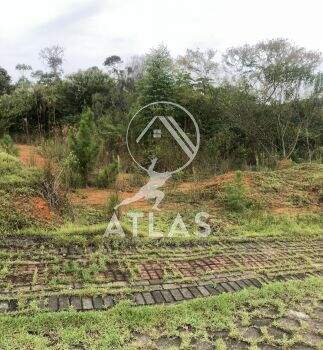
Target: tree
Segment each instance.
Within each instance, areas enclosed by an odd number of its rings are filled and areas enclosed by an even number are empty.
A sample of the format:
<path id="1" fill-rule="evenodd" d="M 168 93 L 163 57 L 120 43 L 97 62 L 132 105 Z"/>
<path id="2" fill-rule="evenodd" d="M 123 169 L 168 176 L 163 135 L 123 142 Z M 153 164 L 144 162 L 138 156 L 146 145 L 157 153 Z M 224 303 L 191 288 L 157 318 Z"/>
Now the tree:
<path id="1" fill-rule="evenodd" d="M 59 105 L 58 107 L 62 115 L 66 115 L 66 116 L 79 114 L 87 107 L 95 107 L 95 111 L 102 110 L 110 107 L 113 105 L 115 90 L 115 84 L 109 75 L 96 67 L 93 67 L 86 70 L 80 70 L 76 73 L 68 75 L 58 86 L 58 101 Z M 99 102 L 102 106 L 96 106 Z"/>
<path id="2" fill-rule="evenodd" d="M 10 95 L 6 94 L 0 96 L 0 134 L 6 133 L 10 127 L 15 127 L 16 131 L 17 130 L 28 128 L 28 117 L 30 113 L 34 107 L 35 103 L 33 92 L 29 89 L 22 86 L 15 89 Z"/>
<path id="3" fill-rule="evenodd" d="M 89 108 L 82 113 L 78 130 L 76 135 L 74 136 L 72 132 L 69 133 L 69 146 L 71 151 L 75 157 L 77 161 L 77 170 L 81 177 L 83 184 L 87 184 L 89 175 L 94 165 L 98 155 L 98 143 L 96 133 L 96 129 L 95 124 L 93 118 L 93 113 Z"/>
<path id="4" fill-rule="evenodd" d="M 304 48 L 292 45 L 285 39 L 272 39 L 274 40 L 262 41 L 252 46 L 246 45 L 236 48 L 229 49 L 224 57 L 224 62 L 228 68 L 237 74 L 239 82 L 248 90 L 257 94 L 261 103 L 267 104 L 271 104 L 271 118 L 275 121 L 273 126 L 277 131 L 277 146 L 278 152 L 284 158 L 289 158 L 294 151 L 305 122 L 301 115 L 301 99 L 304 94 L 305 90 L 309 88 L 313 89 L 316 75 L 316 70 L 320 64 L 321 56 L 320 52 L 309 51 Z M 270 132 L 270 128 L 267 128 L 262 131 L 266 133 Z"/>
<path id="5" fill-rule="evenodd" d="M 190 77 L 197 86 L 201 86 L 204 91 L 207 87 L 207 86 L 215 81 L 218 68 L 218 63 L 214 61 L 216 51 L 210 49 L 204 52 L 200 51 L 199 49 L 195 50 L 187 49 L 185 56 L 179 56 L 177 60 L 178 65 L 188 73 Z"/>
<path id="6" fill-rule="evenodd" d="M 117 66 L 121 64 L 122 62 L 121 58 L 120 57 L 116 55 L 111 55 L 113 56 L 108 56 L 105 60 L 103 64 L 106 67 L 113 73 L 117 73 L 118 71 Z"/>
<path id="7" fill-rule="evenodd" d="M 145 65 L 143 77 L 140 83 L 139 91 L 140 95 L 140 101 L 142 105 L 158 101 L 169 101 L 173 100 L 175 83 L 173 73 L 174 71 L 173 62 L 167 49 L 165 46 L 160 46 L 156 49 L 153 49 L 147 57 Z"/>
<path id="8" fill-rule="evenodd" d="M 320 64 L 321 56 L 320 52 L 309 51 L 302 47 L 294 46 L 285 39 L 274 39 L 266 41 L 262 41 L 252 46 L 250 45 L 229 49 L 224 56 L 224 62 L 226 67 L 230 69 L 252 89 L 256 90 L 259 94 L 262 101 L 267 102 L 274 100 L 282 102 L 292 100 L 299 97 L 300 94 L 307 85 L 312 84 L 315 78 L 315 71 Z"/>
<path id="9" fill-rule="evenodd" d="M 128 76 L 135 82 L 143 78 L 144 71 L 146 58 L 144 54 L 140 56 L 136 55 L 130 58 L 126 65 L 126 68 Z"/>
<path id="10" fill-rule="evenodd" d="M 50 68 L 51 72 L 56 79 L 58 79 L 62 73 L 63 72 L 62 67 L 64 55 L 64 50 L 61 46 L 56 45 L 55 46 L 43 48 L 40 52 L 39 55 L 42 61 Z"/>
<path id="11" fill-rule="evenodd" d="M 22 76 L 21 77 L 25 79 L 26 79 L 26 75 L 28 71 L 32 71 L 32 67 L 30 65 L 24 64 L 17 64 L 15 68 L 17 70 L 20 72 L 21 72 Z"/>
<path id="12" fill-rule="evenodd" d="M 0 67 L 0 95 L 7 93 L 11 90 L 10 89 L 11 78 L 7 72 L 4 68 Z"/>

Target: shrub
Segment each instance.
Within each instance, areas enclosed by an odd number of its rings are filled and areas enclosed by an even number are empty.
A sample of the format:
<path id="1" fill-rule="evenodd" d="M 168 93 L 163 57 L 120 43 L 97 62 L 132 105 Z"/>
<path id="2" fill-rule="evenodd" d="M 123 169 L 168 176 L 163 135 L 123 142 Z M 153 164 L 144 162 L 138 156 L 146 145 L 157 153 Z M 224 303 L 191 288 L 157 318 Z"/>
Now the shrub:
<path id="1" fill-rule="evenodd" d="M 138 173 L 132 173 L 129 179 L 129 185 L 132 187 L 142 187 L 147 181 L 147 179 L 142 175 Z"/>
<path id="2" fill-rule="evenodd" d="M 70 152 L 68 156 L 64 159 L 61 165 L 62 172 L 61 177 L 62 175 L 62 181 L 67 190 L 68 189 L 72 187 L 78 187 L 82 185 L 83 181 L 80 175 L 76 170 L 77 168 L 78 170 L 78 161 L 74 153 Z"/>
<path id="3" fill-rule="evenodd" d="M 15 157 L 4 152 L 0 152 L 0 189 L 8 191 L 13 190 L 16 192 L 29 192 L 33 190 L 39 183 L 40 179 L 40 172 L 33 168 L 23 168 L 19 160 Z"/>
<path id="4" fill-rule="evenodd" d="M 116 178 L 118 173 L 118 165 L 115 161 L 103 167 L 98 173 L 96 177 L 95 184 L 97 186 L 101 188 L 105 188 L 110 186 L 115 183 Z"/>
<path id="5" fill-rule="evenodd" d="M 61 184 L 60 173 L 56 174 L 53 171 L 51 163 L 47 163 L 44 169 L 43 178 L 41 184 L 41 192 L 44 198 L 49 202 L 50 206 L 60 213 L 62 214 L 66 213 L 67 214 L 73 214 L 67 198 L 67 192 L 63 188 Z"/>
<path id="6" fill-rule="evenodd" d="M 242 173 L 237 170 L 234 181 L 225 185 L 224 189 L 224 193 L 223 202 L 225 206 L 228 210 L 237 211 L 242 211 L 251 207 L 252 203 L 248 198 L 246 194 L 246 189 L 242 182 Z"/>
<path id="7" fill-rule="evenodd" d="M 15 146 L 10 135 L 6 134 L 0 139 L 0 149 L 7 153 L 11 155 L 18 155 L 18 150 Z"/>
<path id="8" fill-rule="evenodd" d="M 52 138 L 54 139 L 43 140 L 40 147 L 40 151 L 43 155 L 44 157 L 48 159 L 52 159 L 58 162 L 62 161 L 65 157 L 67 152 L 68 152 L 66 143 L 65 143 L 63 138 Z"/>
<path id="9" fill-rule="evenodd" d="M 106 210 L 108 218 L 109 217 L 111 217 L 115 211 L 115 207 L 119 202 L 119 197 L 117 193 L 115 193 L 108 197 L 106 205 Z M 118 209 L 116 212 L 117 216 L 119 214 Z"/>

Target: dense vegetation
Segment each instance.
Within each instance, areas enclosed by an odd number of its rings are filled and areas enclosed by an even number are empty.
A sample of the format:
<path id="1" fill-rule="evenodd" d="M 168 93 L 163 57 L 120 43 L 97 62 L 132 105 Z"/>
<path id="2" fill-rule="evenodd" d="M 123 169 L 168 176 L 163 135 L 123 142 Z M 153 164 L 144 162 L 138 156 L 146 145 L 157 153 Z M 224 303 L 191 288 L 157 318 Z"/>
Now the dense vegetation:
<path id="1" fill-rule="evenodd" d="M 10 134 L 21 140 L 30 141 L 41 138 L 52 139 L 51 148 L 52 155 L 65 164 L 63 168 L 71 170 L 67 180 L 73 184 L 89 183 L 95 165 L 100 164 L 96 170 L 102 174 L 98 182 L 108 183 L 117 165 L 127 171 L 131 163 L 127 155 L 125 144 L 125 134 L 129 118 L 142 106 L 151 102 L 165 100 L 179 103 L 189 110 L 197 120 L 201 130 L 202 147 L 195 165 L 195 170 L 199 168 L 212 173 L 235 168 L 244 168 L 252 166 L 271 166 L 281 159 L 290 158 L 296 161 L 313 161 L 321 158 L 322 129 L 322 74 L 319 70 L 322 55 L 294 45 L 283 39 L 276 39 L 229 49 L 221 58 L 213 51 L 187 50 L 186 54 L 175 59 L 171 57 L 166 47 L 160 46 L 144 56 L 134 57 L 127 63 L 123 63 L 120 57 L 113 55 L 105 59 L 103 68 L 93 67 L 63 76 L 64 50 L 58 46 L 43 49 L 39 55 L 48 67 L 48 72 L 35 71 L 27 64 L 19 64 L 15 67 L 20 73 L 20 79 L 14 84 L 5 70 L 0 69 L 0 135 Z M 110 164 L 111 169 L 103 169 L 105 164 Z"/>

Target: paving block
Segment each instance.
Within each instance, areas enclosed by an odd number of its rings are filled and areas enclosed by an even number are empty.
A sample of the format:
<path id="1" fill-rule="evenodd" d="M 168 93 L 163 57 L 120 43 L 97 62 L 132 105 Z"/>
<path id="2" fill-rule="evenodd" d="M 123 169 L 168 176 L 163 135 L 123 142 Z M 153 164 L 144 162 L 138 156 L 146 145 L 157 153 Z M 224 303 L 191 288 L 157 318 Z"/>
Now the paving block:
<path id="1" fill-rule="evenodd" d="M 257 280 L 258 279 L 252 278 L 250 280 L 254 286 L 256 286 L 258 288 L 262 287 L 262 283 Z"/>
<path id="2" fill-rule="evenodd" d="M 71 307 L 72 305 L 74 309 L 78 310 L 82 310 L 82 305 L 81 298 L 78 296 L 72 296 L 70 299 Z"/>
<path id="3" fill-rule="evenodd" d="M 161 279 L 150 279 L 149 282 L 149 284 L 154 285 L 159 285 L 161 288 L 161 283 L 164 281 Z"/>
<path id="4" fill-rule="evenodd" d="M 191 293 L 193 294 L 194 298 L 202 297 L 203 296 L 201 292 L 196 288 L 198 287 L 192 286 L 194 287 L 190 287 L 188 288 Z"/>
<path id="5" fill-rule="evenodd" d="M 134 300 L 135 304 L 140 305 L 145 305 L 145 301 L 141 293 L 137 292 L 139 293 L 134 293 Z"/>
<path id="6" fill-rule="evenodd" d="M 155 304 L 155 302 L 152 296 L 151 292 L 144 292 L 142 293 L 145 300 L 145 303 L 149 305 Z"/>
<path id="7" fill-rule="evenodd" d="M 184 287 L 185 288 L 181 288 L 180 290 L 185 299 L 192 299 L 194 296 L 193 295 L 188 288 Z"/>
<path id="8" fill-rule="evenodd" d="M 93 309 L 93 305 L 92 298 L 88 297 L 82 297 L 82 300 L 83 310 L 91 310 Z"/>
<path id="9" fill-rule="evenodd" d="M 225 282 L 221 282 L 220 285 L 228 292 L 233 292 L 235 291 L 229 284 Z"/>
<path id="10" fill-rule="evenodd" d="M 48 300 L 48 306 L 50 310 L 51 311 L 57 311 L 58 309 L 58 300 L 57 296 L 50 296 Z"/>
<path id="11" fill-rule="evenodd" d="M 70 305 L 69 298 L 66 296 L 59 296 L 58 300 L 59 310 L 61 310 L 68 309 Z"/>
<path id="12" fill-rule="evenodd" d="M 165 283 L 162 285 L 163 289 L 174 289 L 179 288 L 181 287 L 177 284 L 171 283 Z"/>
<path id="13" fill-rule="evenodd" d="M 44 298 L 42 298 L 38 300 L 37 303 L 38 308 L 41 310 L 47 309 L 48 305 L 48 300 Z"/>
<path id="14" fill-rule="evenodd" d="M 205 297 L 210 296 L 210 294 L 208 290 L 207 290 L 205 286 L 198 286 L 197 288 L 201 294 Z"/>
<path id="15" fill-rule="evenodd" d="M 0 311 L 1 313 L 8 312 L 9 310 L 9 301 L 1 301 L 0 304 Z"/>
<path id="16" fill-rule="evenodd" d="M 176 301 L 180 301 L 184 299 L 184 297 L 180 291 L 180 289 L 170 289 L 169 291 L 175 300 Z"/>
<path id="17" fill-rule="evenodd" d="M 227 283 L 234 289 L 234 291 L 238 292 L 237 291 L 241 290 L 241 288 L 235 281 L 231 281 Z"/>
<path id="18" fill-rule="evenodd" d="M 109 308 L 113 306 L 114 305 L 114 301 L 112 296 L 110 295 L 106 295 L 102 296 L 102 298 L 104 303 L 104 307 L 106 308 Z"/>
<path id="19" fill-rule="evenodd" d="M 164 300 L 165 298 L 166 303 L 170 303 L 174 302 L 174 299 L 171 294 L 169 290 L 162 290 L 161 292 L 163 296 Z"/>
<path id="20" fill-rule="evenodd" d="M 157 291 L 159 290 L 155 291 L 152 291 L 151 293 L 154 299 L 157 304 L 165 303 L 165 299 L 163 297 L 161 293 L 161 291 Z"/>
<path id="21" fill-rule="evenodd" d="M 9 311 L 17 311 L 18 309 L 18 300 L 16 299 L 11 299 L 9 302 Z"/>
<path id="22" fill-rule="evenodd" d="M 223 288 L 219 282 L 215 287 L 216 290 L 220 293 L 228 292 L 226 290 L 226 289 Z"/>
<path id="23" fill-rule="evenodd" d="M 244 281 L 241 280 L 236 280 L 235 282 L 242 288 L 240 289 L 246 288 L 246 284 L 242 282 Z"/>
<path id="24" fill-rule="evenodd" d="M 219 291 L 215 289 L 212 285 L 205 285 L 205 287 L 211 295 L 215 295 L 219 294 Z"/>
<path id="25" fill-rule="evenodd" d="M 103 308 L 103 300 L 101 296 L 94 296 L 93 299 L 93 305 L 94 309 L 99 310 Z"/>

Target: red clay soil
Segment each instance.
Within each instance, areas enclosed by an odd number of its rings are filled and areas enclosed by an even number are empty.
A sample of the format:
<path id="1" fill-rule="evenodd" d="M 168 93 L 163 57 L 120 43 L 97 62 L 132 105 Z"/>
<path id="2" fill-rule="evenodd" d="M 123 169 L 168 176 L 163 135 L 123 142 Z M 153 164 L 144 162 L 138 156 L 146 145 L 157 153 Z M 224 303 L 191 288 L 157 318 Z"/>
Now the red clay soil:
<path id="1" fill-rule="evenodd" d="M 40 220 L 49 221 L 52 219 L 52 213 L 48 204 L 43 198 L 39 197 L 33 197 L 31 198 L 32 208 L 32 213 L 33 217 Z"/>
<path id="2" fill-rule="evenodd" d="M 54 215 L 50 208 L 50 207 L 46 200 L 38 196 L 32 197 L 21 197 L 13 199 L 14 205 L 19 212 L 25 213 L 27 216 L 43 222 L 51 222 L 54 217 Z"/>
<path id="3" fill-rule="evenodd" d="M 70 202 L 75 205 L 80 205 L 84 206 L 85 205 L 102 206 L 106 205 L 108 198 L 114 194 L 115 194 L 115 191 L 110 189 L 103 189 L 86 188 L 82 189 L 78 189 L 75 193 L 70 193 L 69 198 Z M 149 204 L 143 199 L 127 207 L 136 208 L 140 208 L 149 207 Z M 122 200 L 131 196 L 137 192 L 135 191 L 133 192 L 118 192 L 118 197 Z"/>
<path id="4" fill-rule="evenodd" d="M 32 145 L 19 144 L 17 145 L 16 145 L 19 151 L 19 158 L 23 165 L 28 166 L 34 166 L 40 168 L 44 168 L 46 163 L 45 159 L 37 152 L 37 148 L 36 147 Z"/>

